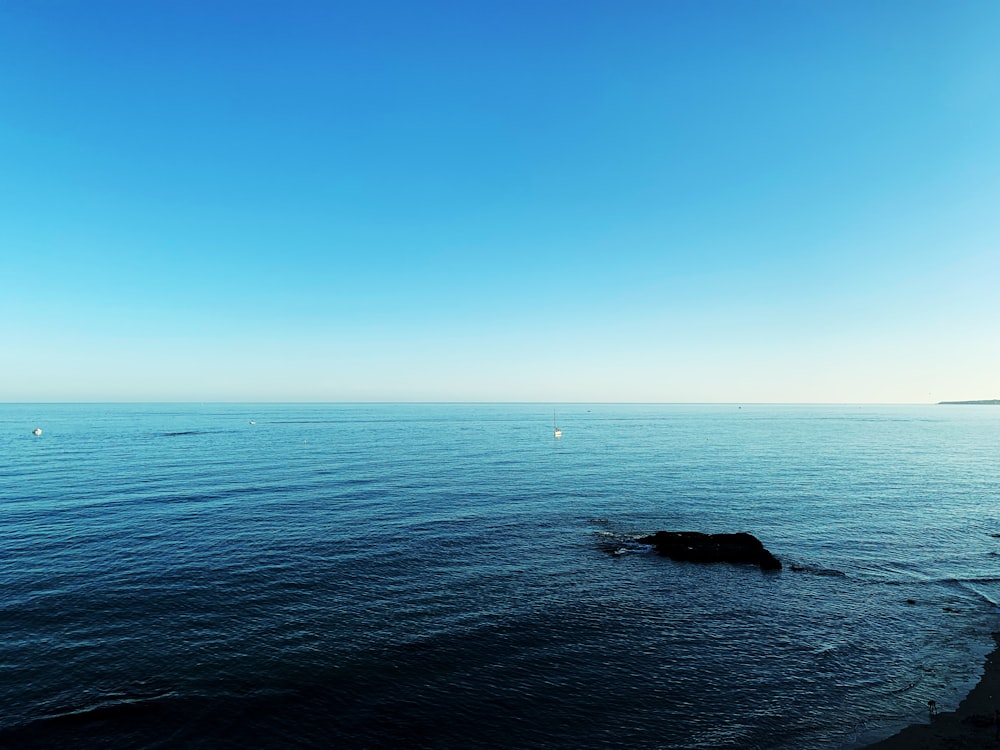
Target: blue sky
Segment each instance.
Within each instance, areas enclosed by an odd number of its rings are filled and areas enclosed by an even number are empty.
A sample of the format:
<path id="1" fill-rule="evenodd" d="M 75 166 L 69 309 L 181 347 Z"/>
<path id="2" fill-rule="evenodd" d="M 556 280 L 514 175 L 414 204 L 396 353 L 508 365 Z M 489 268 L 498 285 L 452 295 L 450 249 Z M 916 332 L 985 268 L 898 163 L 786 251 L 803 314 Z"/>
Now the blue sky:
<path id="1" fill-rule="evenodd" d="M 1000 6 L 990 2 L 619 2 L 138 2 L 2 0 L 0 21 L 0 401 L 122 400 L 916 402 L 1000 396 Z"/>

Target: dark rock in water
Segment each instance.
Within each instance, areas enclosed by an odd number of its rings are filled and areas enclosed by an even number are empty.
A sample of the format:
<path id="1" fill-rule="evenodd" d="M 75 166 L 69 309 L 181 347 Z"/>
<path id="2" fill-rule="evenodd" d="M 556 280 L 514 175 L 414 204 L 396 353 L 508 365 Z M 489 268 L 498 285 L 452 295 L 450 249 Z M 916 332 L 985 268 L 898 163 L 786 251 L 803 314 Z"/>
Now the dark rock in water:
<path id="1" fill-rule="evenodd" d="M 641 544 L 652 545 L 660 555 L 668 557 L 674 560 L 706 563 L 721 562 L 758 564 L 763 570 L 777 570 L 782 568 L 781 562 L 769 552 L 757 538 L 748 533 L 720 534 L 708 534 L 697 532 L 678 532 L 658 531 L 654 535 L 643 537 L 637 540 Z"/>

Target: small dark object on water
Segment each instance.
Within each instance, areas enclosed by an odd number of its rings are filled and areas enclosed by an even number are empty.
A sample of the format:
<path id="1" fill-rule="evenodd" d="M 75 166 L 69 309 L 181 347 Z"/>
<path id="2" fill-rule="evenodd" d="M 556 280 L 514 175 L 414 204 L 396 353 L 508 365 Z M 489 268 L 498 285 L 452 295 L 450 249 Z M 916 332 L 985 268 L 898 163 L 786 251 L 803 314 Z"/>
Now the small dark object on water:
<path id="1" fill-rule="evenodd" d="M 928 708 L 929 714 L 932 718 L 937 712 L 937 705 L 935 700 L 929 700 L 927 706 L 928 704 Z"/>
<path id="2" fill-rule="evenodd" d="M 907 599 L 906 602 L 907 604 L 914 605 L 916 604 L 916 601 L 913 599 Z"/>
<path id="3" fill-rule="evenodd" d="M 706 563 L 721 562 L 757 564 L 764 570 L 778 570 L 782 568 L 781 562 L 765 548 L 759 540 L 749 533 L 721 534 L 707 534 L 699 532 L 678 532 L 658 531 L 654 535 L 643 537 L 637 540 L 641 544 L 652 545 L 660 555 L 668 557 L 674 560 Z"/>

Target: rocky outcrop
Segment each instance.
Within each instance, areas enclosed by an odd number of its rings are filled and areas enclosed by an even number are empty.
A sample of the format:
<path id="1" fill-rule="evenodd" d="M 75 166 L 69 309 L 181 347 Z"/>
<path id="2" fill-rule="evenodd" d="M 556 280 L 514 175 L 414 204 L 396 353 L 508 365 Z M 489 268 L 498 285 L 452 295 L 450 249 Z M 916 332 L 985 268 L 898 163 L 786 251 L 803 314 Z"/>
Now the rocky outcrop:
<path id="1" fill-rule="evenodd" d="M 782 566 L 780 560 L 770 553 L 757 538 L 748 533 L 718 534 L 708 534 L 697 532 L 681 532 L 659 531 L 654 534 L 635 540 L 642 544 L 652 545 L 660 555 L 679 561 L 710 563 L 719 562 L 757 564 L 763 570 L 779 570 Z"/>

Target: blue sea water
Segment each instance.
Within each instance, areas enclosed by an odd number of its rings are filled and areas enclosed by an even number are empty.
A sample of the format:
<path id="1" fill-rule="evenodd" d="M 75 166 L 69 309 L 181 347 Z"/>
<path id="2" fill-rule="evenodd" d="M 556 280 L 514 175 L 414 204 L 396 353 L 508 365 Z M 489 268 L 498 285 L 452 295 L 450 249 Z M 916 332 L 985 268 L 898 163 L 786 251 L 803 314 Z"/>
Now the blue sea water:
<path id="1" fill-rule="evenodd" d="M 924 715 L 928 699 L 952 709 L 977 680 L 1000 615 L 1000 408 L 967 406 L 560 405 L 561 440 L 552 437 L 552 408 L 538 405 L 20 405 L 0 406 L 0 748 L 416 747 L 421 748 L 771 748 L 782 750 L 856 748 Z M 785 564 L 779 573 L 747 566 L 677 563 L 627 546 L 629 538 L 656 530 L 751 531 Z"/>

